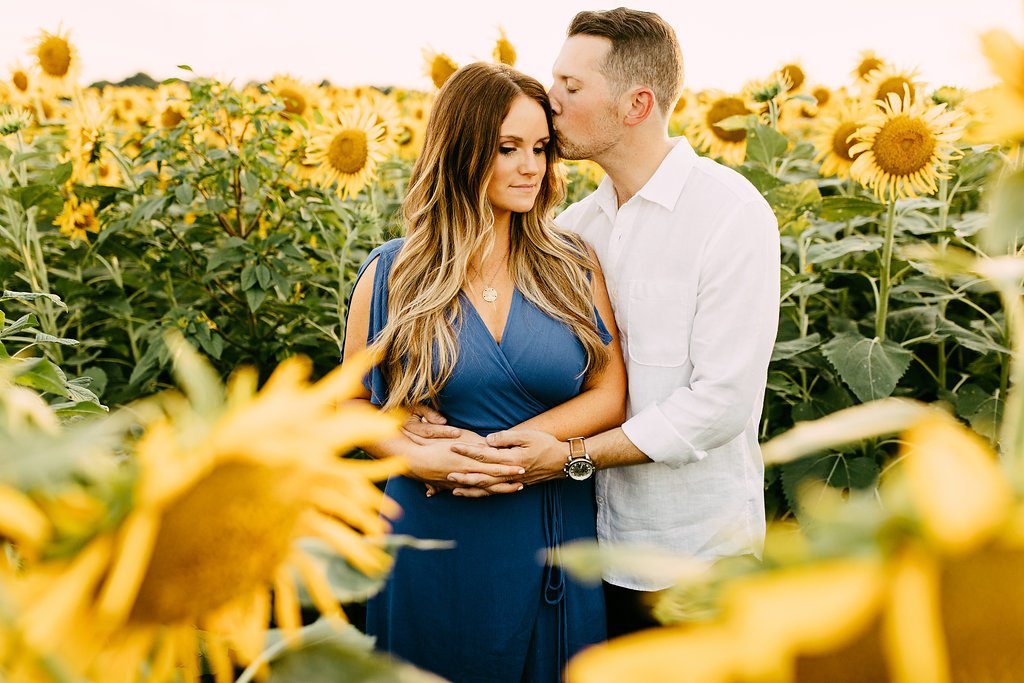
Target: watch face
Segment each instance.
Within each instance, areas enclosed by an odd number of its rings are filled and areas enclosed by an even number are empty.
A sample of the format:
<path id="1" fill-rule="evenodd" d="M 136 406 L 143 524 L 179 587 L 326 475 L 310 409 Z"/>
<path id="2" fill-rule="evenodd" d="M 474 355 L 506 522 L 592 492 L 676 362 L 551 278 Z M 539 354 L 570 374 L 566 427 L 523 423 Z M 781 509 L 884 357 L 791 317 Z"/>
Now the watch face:
<path id="1" fill-rule="evenodd" d="M 573 479 L 579 481 L 588 479 L 595 472 L 595 467 L 593 463 L 585 459 L 572 460 L 567 464 L 566 469 L 568 476 Z"/>

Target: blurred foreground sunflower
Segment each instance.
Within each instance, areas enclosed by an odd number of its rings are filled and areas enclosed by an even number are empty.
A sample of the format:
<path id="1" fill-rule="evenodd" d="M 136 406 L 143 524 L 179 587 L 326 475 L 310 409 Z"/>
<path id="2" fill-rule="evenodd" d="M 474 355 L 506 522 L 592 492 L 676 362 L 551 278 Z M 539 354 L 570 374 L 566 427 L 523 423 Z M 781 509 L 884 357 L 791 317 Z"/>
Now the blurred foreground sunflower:
<path id="1" fill-rule="evenodd" d="M 718 91 L 712 91 L 704 94 L 700 115 L 694 118 L 695 135 L 696 143 L 712 157 L 720 157 L 730 164 L 737 165 L 742 163 L 746 155 L 747 132 L 745 128 L 727 129 L 717 125 L 732 116 L 743 116 L 755 113 L 741 97 Z"/>
<path id="2" fill-rule="evenodd" d="M 36 60 L 36 65 L 41 76 L 44 81 L 62 93 L 67 91 L 76 84 L 81 65 L 77 49 L 70 41 L 70 31 L 61 32 L 59 28 L 56 33 L 50 33 L 45 30 L 41 31 L 30 53 Z"/>
<path id="3" fill-rule="evenodd" d="M 923 102 L 911 103 L 909 96 L 900 97 L 891 92 L 880 110 L 865 119 L 856 134 L 856 143 L 850 147 L 849 153 L 854 159 L 850 169 L 851 175 L 864 186 L 870 187 L 882 202 L 934 193 L 936 189 L 936 180 L 942 175 L 946 162 L 962 155 L 952 144 L 962 135 L 961 115 L 956 112 L 947 112 L 945 105 L 927 105 Z"/>
<path id="4" fill-rule="evenodd" d="M 381 575 L 390 566 L 390 556 L 381 548 L 386 525 L 378 513 L 396 514 L 395 506 L 371 482 L 401 469 L 396 462 L 338 459 L 357 442 L 381 438 L 397 428 L 397 420 L 366 407 L 341 405 L 359 387 L 366 363 L 348 362 L 314 385 L 306 382 L 312 365 L 299 357 L 283 361 L 258 393 L 253 369 L 236 371 L 224 392 L 213 372 L 182 340 L 172 345 L 179 374 L 186 378 L 187 397 L 172 395 L 137 408 L 148 424 L 136 447 L 138 472 L 130 514 L 111 532 L 100 534 L 74 557 L 62 563 L 35 563 L 7 581 L 17 603 L 15 630 L 20 646 L 3 653 L 10 680 L 33 680 L 56 669 L 103 681 L 176 681 L 178 666 L 185 682 L 198 679 L 200 651 L 218 682 L 233 679 L 233 663 L 249 664 L 263 651 L 271 612 L 287 638 L 301 627 L 297 586 L 300 581 L 320 612 L 335 619 L 344 619 L 317 556 L 305 551 L 311 541 L 334 550 L 367 575 Z"/>
<path id="5" fill-rule="evenodd" d="M 375 166 L 385 158 L 383 147 L 380 140 L 382 128 L 375 120 L 376 115 L 372 112 L 352 108 L 339 111 L 312 131 L 305 162 L 318 165 L 315 178 L 321 187 L 329 187 L 336 184 L 337 192 L 343 199 L 347 196 L 357 194 L 375 175 Z"/>
<path id="6" fill-rule="evenodd" d="M 1024 46 L 1020 45 L 1005 30 L 993 30 L 982 35 L 982 49 L 993 71 L 1001 79 L 1001 83 L 992 91 L 986 95 L 986 104 L 992 115 L 991 119 L 983 124 L 980 131 L 983 137 L 993 142 L 1003 142 L 1009 140 L 1024 141 Z"/>
<path id="7" fill-rule="evenodd" d="M 924 406 L 913 424 L 901 435 L 902 449 L 879 491 L 888 513 L 866 498 L 845 504 L 833 489 L 834 502 L 807 535 L 830 536 L 834 554 L 836 539 L 865 517 L 875 517 L 876 546 L 839 556 L 795 555 L 791 540 L 780 555 L 770 533 L 765 565 L 725 579 L 717 586 L 712 614 L 701 623 L 646 630 L 584 651 L 569 664 L 568 679 L 585 683 L 622 680 L 715 682 L 844 681 L 1012 681 L 1024 667 L 1024 598 L 1018 577 L 1024 569 L 1024 537 L 1020 521 L 1024 510 L 1015 508 L 1010 483 L 987 444 L 949 416 Z"/>

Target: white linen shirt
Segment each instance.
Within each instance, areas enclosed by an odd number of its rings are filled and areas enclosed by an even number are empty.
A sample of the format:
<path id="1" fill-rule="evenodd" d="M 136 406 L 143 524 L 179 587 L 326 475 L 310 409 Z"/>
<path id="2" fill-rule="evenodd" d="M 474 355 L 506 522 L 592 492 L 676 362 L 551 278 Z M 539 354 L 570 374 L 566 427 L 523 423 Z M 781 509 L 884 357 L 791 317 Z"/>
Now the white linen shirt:
<path id="1" fill-rule="evenodd" d="M 627 421 L 621 427 L 631 442 L 654 462 L 600 470 L 596 476 L 598 537 L 601 543 L 643 543 L 705 560 L 746 553 L 761 554 L 765 531 L 763 464 L 757 438 L 769 362 L 779 320 L 780 243 L 776 217 L 759 192 L 737 172 L 696 154 L 684 138 L 675 138 L 673 148 L 647 183 L 620 208 L 612 182 L 606 177 L 595 192 L 558 215 L 557 224 L 578 234 L 593 247 L 601 264 L 615 315 L 628 375 Z M 611 569 L 604 580 L 623 587 L 648 591 L 667 587 Z"/>

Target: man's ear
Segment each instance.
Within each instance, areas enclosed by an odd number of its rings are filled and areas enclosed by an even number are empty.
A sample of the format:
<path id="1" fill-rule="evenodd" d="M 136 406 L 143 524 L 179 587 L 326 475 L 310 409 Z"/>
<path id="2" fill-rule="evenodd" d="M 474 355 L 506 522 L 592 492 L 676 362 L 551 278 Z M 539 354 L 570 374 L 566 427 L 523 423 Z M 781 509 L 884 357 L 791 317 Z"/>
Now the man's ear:
<path id="1" fill-rule="evenodd" d="M 644 122 L 654 111 L 657 105 L 654 94 L 649 88 L 637 87 L 629 95 L 624 123 L 628 126 L 634 126 Z"/>

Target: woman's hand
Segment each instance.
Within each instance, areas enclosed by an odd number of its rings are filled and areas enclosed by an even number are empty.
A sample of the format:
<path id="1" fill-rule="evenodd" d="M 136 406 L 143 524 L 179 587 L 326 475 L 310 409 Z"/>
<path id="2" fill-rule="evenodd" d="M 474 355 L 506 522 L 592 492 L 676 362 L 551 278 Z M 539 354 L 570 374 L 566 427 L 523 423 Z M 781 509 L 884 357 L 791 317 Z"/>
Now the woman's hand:
<path id="1" fill-rule="evenodd" d="M 486 445 L 484 437 L 463 429 L 461 439 L 424 438 L 407 434 L 415 446 L 403 455 L 408 465 L 406 476 L 423 482 L 427 487 L 426 495 L 430 497 L 440 490 L 450 490 L 460 485 L 454 480 L 470 473 L 484 474 L 490 484 L 489 493 L 511 493 L 522 489 L 522 484 L 516 479 L 526 472 L 520 465 L 478 461 L 471 457 L 459 454 L 450 449 L 454 443 Z"/>

